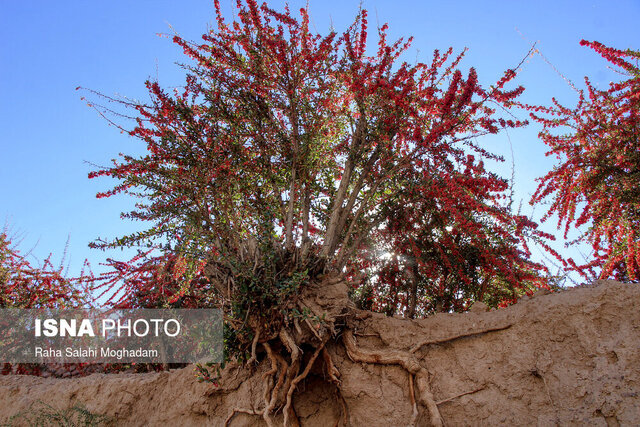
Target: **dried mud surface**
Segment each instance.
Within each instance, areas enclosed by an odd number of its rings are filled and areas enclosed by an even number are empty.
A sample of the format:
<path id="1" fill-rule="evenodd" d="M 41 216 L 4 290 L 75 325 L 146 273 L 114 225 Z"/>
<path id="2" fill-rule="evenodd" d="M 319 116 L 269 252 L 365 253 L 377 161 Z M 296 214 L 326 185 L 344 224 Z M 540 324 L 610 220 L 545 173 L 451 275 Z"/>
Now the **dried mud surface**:
<path id="1" fill-rule="evenodd" d="M 601 282 L 589 287 L 581 287 L 553 294 L 540 293 L 506 309 L 486 312 L 479 307 L 466 314 L 443 314 L 415 321 L 362 313 L 354 331 L 358 347 L 368 350 L 392 349 L 413 351 L 430 375 L 430 384 L 445 425 L 586 425 L 609 426 L 640 425 L 640 285 Z M 261 409 L 262 403 L 262 373 L 268 369 L 263 362 L 254 372 L 234 367 L 227 367 L 219 388 L 197 382 L 192 368 L 152 374 L 94 374 L 84 378 L 57 379 L 10 375 L 0 377 L 0 423 L 7 423 L 15 415 L 43 402 L 55 408 L 64 409 L 80 404 L 92 412 L 111 416 L 117 425 L 131 426 L 154 425 L 222 425 L 234 407 Z M 409 377 L 400 367 L 355 363 L 349 360 L 341 341 L 328 343 L 328 349 L 341 373 L 342 393 L 347 406 L 347 424 L 354 426 L 407 426 L 412 413 L 408 389 Z M 294 399 L 294 407 L 303 426 L 344 425 L 342 405 L 334 387 L 323 376 L 321 366 L 316 366 L 307 380 L 300 384 Z M 261 418 L 238 413 L 232 420 L 232 426 L 263 425 Z M 417 425 L 428 425 L 429 418 L 425 408 L 421 408 Z M 21 425 L 19 417 L 12 422 Z"/>

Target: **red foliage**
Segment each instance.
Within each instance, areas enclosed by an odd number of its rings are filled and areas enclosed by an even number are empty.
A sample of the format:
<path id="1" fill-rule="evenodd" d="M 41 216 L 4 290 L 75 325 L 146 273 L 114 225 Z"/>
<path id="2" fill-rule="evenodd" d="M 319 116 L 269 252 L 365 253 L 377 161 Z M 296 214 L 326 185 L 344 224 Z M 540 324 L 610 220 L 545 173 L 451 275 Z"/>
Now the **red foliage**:
<path id="1" fill-rule="evenodd" d="M 164 308 L 168 307 L 179 308 L 191 308 L 216 306 L 219 302 L 211 292 L 209 282 L 203 277 L 202 270 L 205 264 L 201 262 L 197 265 L 190 265 L 186 258 L 169 252 L 159 256 L 151 256 L 151 250 L 139 254 L 127 262 L 122 262 L 109 259 L 106 265 L 110 267 L 110 271 L 100 276 L 93 289 L 99 291 L 95 298 L 100 299 L 104 294 L 108 296 L 106 304 L 121 308 Z"/>
<path id="2" fill-rule="evenodd" d="M 517 287 L 540 284 L 544 267 L 529 261 L 525 238 L 547 239 L 531 222 L 510 212 L 505 201 L 506 182 L 484 169 L 483 159 L 500 159 L 482 148 L 475 138 L 527 123 L 501 117 L 497 111 L 509 108 L 524 89 L 505 90 L 518 71 L 510 68 L 489 90 L 480 86 L 474 67 L 464 74 L 457 68 L 464 54 L 435 51 L 430 63 L 408 64 L 399 60 L 412 41 L 387 42 L 386 25 L 379 30 L 378 51 L 370 57 L 366 52 L 367 14 L 364 10 L 344 33 L 312 34 L 306 10 L 301 8 L 299 18 L 250 0 L 238 1 L 238 20 L 227 24 L 216 2 L 218 28 L 204 35 L 202 44 L 173 39 L 196 64 L 188 67 L 185 87 L 168 94 L 157 82 L 146 82 L 152 101 L 148 104 L 122 103 L 137 110 L 136 126 L 128 133 L 146 143 L 147 153 L 139 158 L 124 156 L 111 167 L 92 173 L 89 177 L 110 176 L 120 181 L 116 187 L 97 196 L 104 197 L 123 192 L 143 199 L 136 210 L 123 216 L 152 223 L 146 231 L 97 245 L 113 247 L 141 244 L 171 249 L 163 257 L 112 264 L 115 269 L 106 286 L 115 286 L 125 275 L 125 299 L 135 294 L 140 303 L 172 302 L 198 291 L 199 284 L 206 283 L 216 298 L 234 298 L 250 290 L 270 288 L 287 293 L 301 281 L 325 271 L 341 272 L 377 262 L 370 256 L 386 250 L 415 260 L 425 293 L 441 292 L 456 280 L 472 289 L 450 309 L 465 307 L 458 302 L 484 293 L 478 289 L 484 281 L 506 285 L 510 298 Z M 183 261 L 194 267 L 195 275 L 176 282 L 169 272 Z M 371 279 L 376 284 L 396 280 L 379 268 Z M 265 290 L 267 302 L 281 298 Z M 151 286 L 155 297 L 146 301 Z M 457 295 L 456 287 L 446 291 Z"/>
<path id="3" fill-rule="evenodd" d="M 500 202 L 508 183 L 494 175 L 486 173 L 482 164 L 474 162 L 473 156 L 468 156 L 465 171 L 455 171 L 452 165 L 432 165 L 430 169 L 431 180 L 407 174 L 404 188 L 409 195 L 401 193 L 400 198 L 413 201 L 409 204 L 395 203 L 386 206 L 390 220 L 380 231 L 380 239 L 386 243 L 388 252 L 380 256 L 380 252 L 372 254 L 369 264 L 374 270 L 378 270 L 371 309 L 405 313 L 411 316 L 439 311 L 465 311 L 474 301 L 481 300 L 495 306 L 503 300 L 517 298 L 520 293 L 547 286 L 545 278 L 540 274 L 546 271 L 544 266 L 531 261 L 527 241 L 532 239 L 540 242 L 553 238 L 536 229 L 536 225 L 526 217 L 512 214 L 508 206 Z M 436 167 L 442 170 L 448 181 L 432 173 Z"/>
<path id="4" fill-rule="evenodd" d="M 10 307 L 15 308 L 39 308 L 43 307 L 56 308 L 69 308 L 81 306 L 86 300 L 88 295 L 85 291 L 84 286 L 88 280 L 88 276 L 83 275 L 79 278 L 69 278 L 64 276 L 62 266 L 57 268 L 53 266 L 50 255 L 44 262 L 42 267 L 35 267 L 18 252 L 5 232 L 0 232 L 0 308 Z"/>
<path id="5" fill-rule="evenodd" d="M 90 298 L 87 288 L 93 279 L 90 275 L 83 274 L 75 278 L 69 278 L 64 274 L 62 265 L 56 268 L 53 264 L 50 255 L 43 263 L 41 267 L 35 267 L 23 256 L 18 251 L 5 231 L 0 231 L 0 308 L 18 308 L 22 309 L 51 308 L 61 309 L 81 307 L 89 302 Z M 13 374 L 39 375 L 48 370 L 50 366 L 31 363 L 1 363 L 0 368 L 0 375 Z M 86 364 L 66 364 L 59 370 L 67 372 L 73 371 L 81 373 Z"/>
<path id="6" fill-rule="evenodd" d="M 582 40 L 581 45 L 590 47 L 618 69 L 627 78 L 610 84 L 607 90 L 596 89 L 586 77 L 586 94 L 581 91 L 578 105 L 573 109 L 562 106 L 553 99 L 553 107 L 527 107 L 536 111 L 530 115 L 545 126 L 539 137 L 551 148 L 547 155 L 555 155 L 560 163 L 542 179 L 531 203 L 538 203 L 549 197 L 553 199 L 544 219 L 557 215 L 559 228 L 564 225 L 565 239 L 571 227 L 583 227 L 587 229 L 576 242 L 588 242 L 594 248 L 593 260 L 582 266 L 569 259 L 569 266 L 583 275 L 636 281 L 640 279 L 640 72 L 637 64 L 640 53 L 629 50 L 624 51 L 605 46 L 600 43 Z M 569 129 L 567 134 L 552 133 L 560 129 Z"/>

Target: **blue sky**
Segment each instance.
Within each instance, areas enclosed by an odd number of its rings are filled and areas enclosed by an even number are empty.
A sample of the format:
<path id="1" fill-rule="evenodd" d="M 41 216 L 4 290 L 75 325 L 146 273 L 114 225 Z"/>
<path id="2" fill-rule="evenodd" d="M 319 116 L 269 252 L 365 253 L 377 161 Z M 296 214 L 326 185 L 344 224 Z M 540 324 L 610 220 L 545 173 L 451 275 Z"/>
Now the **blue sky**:
<path id="1" fill-rule="evenodd" d="M 79 271 L 86 257 L 99 272 L 98 264 L 108 256 L 120 256 L 87 249 L 87 244 L 98 237 L 114 238 L 140 226 L 119 220 L 119 213 L 133 205 L 126 197 L 96 200 L 95 193 L 111 187 L 109 180 L 87 180 L 93 164 L 105 165 L 120 152 L 135 153 L 141 148 L 137 141 L 118 133 L 82 101 L 77 85 L 105 93 L 146 100 L 144 80 L 157 77 L 163 86 L 181 85 L 183 72 L 174 62 L 184 60 L 180 48 L 156 33 L 172 33 L 172 28 L 187 39 L 197 39 L 214 20 L 212 0 L 170 1 L 166 0 L 88 1 L 4 1 L 0 3 L 0 117 L 3 125 L 0 140 L 0 217 L 21 239 L 20 247 L 42 261 L 52 251 L 57 262 L 69 236 L 68 260 L 71 274 Z M 565 77 L 580 85 L 585 74 L 601 87 L 617 77 L 595 53 L 578 45 L 580 39 L 597 40 L 613 47 L 640 49 L 640 0 L 601 1 L 401 1 L 365 0 L 362 6 L 370 11 L 370 28 L 388 21 L 392 37 L 414 35 L 415 41 L 409 55 L 428 62 L 434 48 L 470 49 L 462 65 L 477 68 L 481 83 L 490 84 L 525 57 L 530 43 L 537 40 L 539 49 Z M 553 161 L 544 157 L 545 147 L 536 139 L 537 126 L 509 133 L 514 152 L 517 198 L 525 201 L 523 213 L 531 213 L 527 200 L 535 188 L 534 180 L 552 167 Z M 577 97 L 567 84 L 539 55 L 527 62 L 517 81 L 526 87 L 524 101 L 547 104 L 553 96 L 570 105 Z M 326 34 L 332 22 L 338 31 L 350 24 L 359 7 L 360 1 L 310 1 L 311 19 L 316 30 Z M 507 156 L 507 164 L 497 170 L 504 176 L 510 176 L 511 157 L 506 134 L 486 141 L 491 149 Z M 303 7 L 307 1 L 289 1 L 293 10 Z M 231 0 L 220 0 L 229 17 Z M 270 5 L 280 9 L 284 1 L 269 1 Z M 533 215 L 538 218 L 543 210 L 540 206 Z M 543 227 L 552 232 L 553 223 Z"/>

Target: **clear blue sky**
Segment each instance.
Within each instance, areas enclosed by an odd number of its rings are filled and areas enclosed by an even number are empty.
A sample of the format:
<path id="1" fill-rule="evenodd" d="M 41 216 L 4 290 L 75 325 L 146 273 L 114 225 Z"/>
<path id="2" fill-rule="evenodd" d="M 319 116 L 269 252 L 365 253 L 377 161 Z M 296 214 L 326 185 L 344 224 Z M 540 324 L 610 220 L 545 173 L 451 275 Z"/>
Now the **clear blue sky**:
<path id="1" fill-rule="evenodd" d="M 135 229 L 139 225 L 121 222 L 119 212 L 130 209 L 132 201 L 125 198 L 95 200 L 95 193 L 112 186 L 108 179 L 88 180 L 89 162 L 104 165 L 120 152 L 132 153 L 141 149 L 137 141 L 120 134 L 81 101 L 76 86 L 84 86 L 107 94 L 146 99 L 143 80 L 157 77 L 163 86 L 176 86 L 182 83 L 182 71 L 174 62 L 183 60 L 179 47 L 155 34 L 171 32 L 169 25 L 187 39 L 197 39 L 214 20 L 212 0 L 169 1 L 165 0 L 55 1 L 32 1 L 5 0 L 0 3 L 0 116 L 2 132 L 0 138 L 0 219 L 24 237 L 20 246 L 24 251 L 37 245 L 32 253 L 40 259 L 53 251 L 58 261 L 68 236 L 71 273 L 78 272 L 85 257 L 95 266 L 107 256 L 119 256 L 87 249 L 87 243 L 98 237 L 115 237 Z M 585 74 L 602 87 L 616 77 L 596 54 L 578 44 L 581 39 L 596 40 L 615 47 L 640 49 L 640 0 L 603 1 L 401 1 L 365 0 L 362 5 L 370 11 L 370 27 L 389 22 L 392 36 L 415 36 L 410 54 L 428 62 L 434 48 L 470 49 L 463 66 L 476 66 L 481 83 L 488 84 L 498 79 L 506 68 L 515 66 L 528 51 L 530 41 L 539 41 L 538 47 L 557 69 L 578 85 Z M 553 165 L 544 155 L 545 148 L 536 138 L 537 126 L 527 130 L 509 133 L 515 154 L 517 197 L 525 199 L 525 213 L 532 212 L 526 201 L 535 188 L 534 180 Z M 525 101 L 547 104 L 553 95 L 571 105 L 576 95 L 539 55 L 528 62 L 517 80 L 526 87 Z M 319 32 L 327 32 L 331 22 L 340 31 L 351 22 L 361 2 L 352 0 L 330 1 L 310 0 L 312 23 Z M 509 143 L 504 135 L 487 142 L 492 148 L 508 157 L 507 167 L 500 169 L 504 177 L 510 174 Z M 289 1 L 293 10 L 303 7 L 306 1 Z M 229 16 L 232 1 L 220 0 Z M 284 1 L 269 1 L 273 7 L 282 7 Z"/>

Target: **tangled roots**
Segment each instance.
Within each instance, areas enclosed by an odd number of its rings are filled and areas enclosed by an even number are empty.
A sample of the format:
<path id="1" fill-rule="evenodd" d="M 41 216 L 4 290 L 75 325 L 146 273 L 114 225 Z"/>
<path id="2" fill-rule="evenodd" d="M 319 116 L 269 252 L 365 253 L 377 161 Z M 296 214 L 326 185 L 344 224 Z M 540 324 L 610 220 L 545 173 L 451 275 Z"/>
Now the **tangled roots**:
<path id="1" fill-rule="evenodd" d="M 341 406 L 341 413 L 334 426 L 348 425 L 348 408 L 341 391 L 341 376 L 326 346 L 329 339 L 342 333 L 342 340 L 348 356 L 353 362 L 400 366 L 409 374 L 409 387 L 408 394 L 412 409 L 409 425 L 416 425 L 419 416 L 418 403 L 428 410 L 430 422 L 434 426 L 442 426 L 443 422 L 429 385 L 428 371 L 422 367 L 414 354 L 424 343 L 409 351 L 403 351 L 387 349 L 375 351 L 358 348 L 352 331 L 348 326 L 347 318 L 359 319 L 348 299 L 345 281 L 339 277 L 328 277 L 308 287 L 295 303 L 299 311 L 311 315 L 300 318 L 295 317 L 291 319 L 275 333 L 265 334 L 257 327 L 251 346 L 250 366 L 258 361 L 257 349 L 261 345 L 266 355 L 263 360 L 270 364 L 263 376 L 262 409 L 234 408 L 226 420 L 225 426 L 229 425 L 234 416 L 239 413 L 262 417 L 267 426 L 273 426 L 275 414 L 282 414 L 284 427 L 301 425 L 292 404 L 297 386 L 307 378 L 318 358 L 322 356 L 325 378 L 335 385 L 338 401 Z M 302 347 L 313 352 L 305 358 Z"/>
<path id="2" fill-rule="evenodd" d="M 235 415 L 239 413 L 262 417 L 268 427 L 274 426 L 273 415 L 282 412 L 284 427 L 301 426 L 293 406 L 293 399 L 297 387 L 308 375 L 321 355 L 326 376 L 336 387 L 337 397 L 341 407 L 341 415 L 334 425 L 348 425 L 348 411 L 346 403 L 341 393 L 341 384 L 340 375 L 326 346 L 330 335 L 326 335 L 313 349 L 313 352 L 305 363 L 302 350 L 288 331 L 283 329 L 279 334 L 277 343 L 261 343 L 266 353 L 265 361 L 270 362 L 270 367 L 263 375 L 263 409 L 234 408 L 224 424 L 228 427 Z M 434 426 L 442 426 L 443 422 L 429 385 L 428 371 L 420 365 L 417 358 L 409 351 L 389 350 L 373 351 L 358 348 L 352 330 L 346 329 L 342 335 L 342 340 L 349 358 L 354 362 L 384 365 L 397 365 L 406 370 L 409 377 L 409 386 L 408 393 L 412 409 L 409 425 L 415 426 L 419 417 L 418 403 L 428 410 L 430 424 Z M 284 357 L 282 351 L 287 353 Z"/>
<path id="3" fill-rule="evenodd" d="M 328 334 L 315 348 L 302 370 L 303 362 L 302 351 L 287 329 L 282 329 L 278 336 L 279 342 L 275 344 L 280 347 L 278 351 L 274 350 L 272 344 L 265 342 L 261 344 L 270 363 L 270 369 L 263 374 L 263 408 L 259 410 L 244 408 L 234 408 L 226 419 L 225 426 L 229 426 L 231 421 L 237 413 L 242 413 L 262 417 L 269 427 L 275 426 L 272 416 L 281 408 L 284 419 L 284 426 L 289 427 L 301 426 L 293 406 L 293 397 L 298 384 L 308 376 L 321 353 L 327 369 L 327 373 L 334 383 L 339 387 L 339 373 L 325 347 L 329 337 Z M 286 350 L 289 356 L 289 361 L 281 354 L 281 350 Z M 338 388 L 338 393 L 344 409 L 345 405 Z M 343 417 L 346 419 L 346 412 Z"/>

